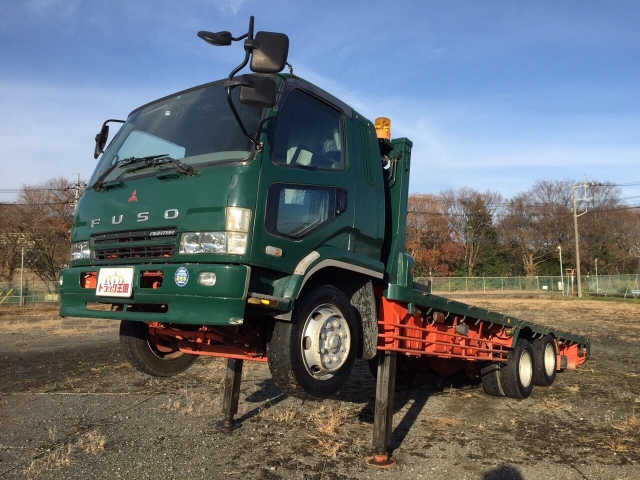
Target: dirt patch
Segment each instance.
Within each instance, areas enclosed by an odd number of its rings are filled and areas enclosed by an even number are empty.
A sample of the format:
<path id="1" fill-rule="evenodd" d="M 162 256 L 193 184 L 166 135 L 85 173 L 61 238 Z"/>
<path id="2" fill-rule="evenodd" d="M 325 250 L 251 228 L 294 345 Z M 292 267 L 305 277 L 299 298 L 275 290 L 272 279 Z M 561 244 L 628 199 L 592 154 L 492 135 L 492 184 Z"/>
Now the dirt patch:
<path id="1" fill-rule="evenodd" d="M 487 397 L 480 387 L 457 378 L 441 379 L 420 371 L 411 385 L 397 386 L 392 449 L 400 465 L 389 471 L 371 470 L 362 460 L 370 453 L 375 385 L 365 362 L 358 362 L 346 387 L 333 399 L 321 402 L 303 401 L 285 396 L 274 384 L 265 364 L 245 363 L 239 415 L 242 427 L 231 434 L 218 433 L 225 367 L 224 360 L 201 359 L 184 374 L 167 379 L 152 378 L 135 371 L 122 357 L 117 336 L 118 322 L 58 318 L 56 309 L 0 309 L 0 478 L 139 478 L 346 479 L 386 478 L 475 479 L 640 479 L 640 307 L 637 303 L 561 300 L 465 299 L 470 303 L 589 336 L 593 355 L 583 367 L 560 374 L 552 387 L 536 387 L 531 397 L 525 401 Z"/>

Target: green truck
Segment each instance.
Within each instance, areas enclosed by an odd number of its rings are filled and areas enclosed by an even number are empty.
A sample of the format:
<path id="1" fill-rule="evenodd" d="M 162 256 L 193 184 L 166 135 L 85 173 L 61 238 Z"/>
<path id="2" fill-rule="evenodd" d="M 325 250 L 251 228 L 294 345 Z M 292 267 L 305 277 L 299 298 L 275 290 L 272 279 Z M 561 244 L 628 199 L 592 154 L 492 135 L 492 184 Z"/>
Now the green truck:
<path id="1" fill-rule="evenodd" d="M 378 362 L 378 386 L 392 395 L 396 357 L 400 374 L 413 371 L 416 361 L 443 375 L 464 369 L 471 377 L 480 377 L 487 394 L 526 399 L 535 385 L 551 385 L 557 372 L 583 363 L 589 355 L 589 342 L 585 338 L 433 295 L 428 285 L 415 284 L 412 277 L 413 260 L 405 251 L 405 234 L 412 142 L 406 138 L 390 139 L 389 121 L 380 118 L 375 124 L 335 97 L 294 74 L 291 65 L 286 73 L 289 38 L 281 33 L 253 32 L 253 16 L 247 33 L 235 39 L 229 32 L 199 32 L 199 36 L 212 45 L 225 45 L 244 40 L 245 59 L 228 78 L 173 94 L 135 109 L 125 120 L 107 120 L 96 137 L 95 157 L 100 160 L 77 207 L 72 230 L 71 264 L 60 274 L 60 316 L 120 320 L 120 340 L 128 358 L 140 371 L 159 376 L 175 375 L 187 369 L 199 355 L 230 358 L 230 380 L 244 360 L 266 361 L 276 383 L 287 394 L 303 398 L 326 398 L 340 390 L 358 357 Z M 106 148 L 110 122 L 124 123 Z M 252 73 L 237 75 L 248 64 Z"/>

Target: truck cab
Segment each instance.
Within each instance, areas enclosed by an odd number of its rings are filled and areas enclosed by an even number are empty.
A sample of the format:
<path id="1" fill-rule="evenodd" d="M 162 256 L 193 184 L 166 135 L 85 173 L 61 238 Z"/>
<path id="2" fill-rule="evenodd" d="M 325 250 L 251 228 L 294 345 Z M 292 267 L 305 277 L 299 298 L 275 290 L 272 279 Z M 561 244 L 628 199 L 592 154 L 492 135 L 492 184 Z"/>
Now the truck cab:
<path id="1" fill-rule="evenodd" d="M 373 123 L 333 96 L 293 74 L 282 74 L 282 52 L 276 54 L 281 66 L 254 67 L 259 48 L 250 45 L 253 73 L 194 87 L 143 105 L 131 112 L 106 149 L 107 121 L 96 138 L 96 155 L 101 154 L 88 188 L 79 201 L 73 225 L 71 265 L 60 273 L 61 316 L 120 319 L 122 344 L 132 362 L 141 370 L 154 375 L 172 375 L 186 369 L 198 354 L 267 361 L 286 392 L 298 396 L 326 397 L 342 386 L 356 357 L 372 358 L 376 355 L 377 331 L 374 288 L 383 286 L 392 241 L 389 218 L 393 210 L 387 186 L 391 170 L 382 168 L 394 146 L 388 141 L 379 142 Z M 255 37 L 273 58 L 273 44 L 288 48 L 288 41 L 260 31 Z M 293 370 L 298 381 L 293 387 L 285 382 Z"/>

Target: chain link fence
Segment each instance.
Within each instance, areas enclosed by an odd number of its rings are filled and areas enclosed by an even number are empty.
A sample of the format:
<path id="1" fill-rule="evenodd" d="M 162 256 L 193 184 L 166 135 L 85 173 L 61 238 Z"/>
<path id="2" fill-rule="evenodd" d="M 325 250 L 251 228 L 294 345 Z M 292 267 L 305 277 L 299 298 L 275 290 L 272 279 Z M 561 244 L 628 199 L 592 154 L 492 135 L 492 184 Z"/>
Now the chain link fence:
<path id="1" fill-rule="evenodd" d="M 21 305 L 20 296 L 22 290 L 22 305 L 34 303 L 54 302 L 58 302 L 58 286 L 57 282 L 51 282 L 47 283 L 40 281 L 25 281 L 21 286 L 20 282 L 0 282 L 0 305 Z"/>
<path id="2" fill-rule="evenodd" d="M 562 296 L 563 290 L 565 295 L 577 294 L 577 280 L 575 276 L 539 276 L 531 277 L 524 276 L 520 277 L 416 277 L 415 282 L 424 282 L 428 280 L 432 281 L 432 292 L 436 294 L 455 293 L 490 293 L 497 294 L 501 293 L 530 292 L 545 293 L 552 292 Z M 581 277 L 581 285 L 583 294 L 589 294 L 607 296 L 640 297 L 640 275 L 587 275 Z"/>
<path id="3" fill-rule="evenodd" d="M 520 276 L 516 277 L 416 277 L 415 282 L 424 283 L 429 280 L 432 282 L 432 292 L 436 294 L 457 293 L 474 293 L 503 294 L 523 292 L 563 294 L 568 295 L 577 294 L 576 276 L 539 276 L 533 277 Z M 582 293 L 604 296 L 640 297 L 640 275 L 587 275 L 581 277 Z M 59 302 L 57 282 L 28 281 L 23 283 L 22 288 L 23 304 L 54 302 Z M 20 305 L 20 299 L 21 287 L 20 282 L 0 282 L 0 305 Z"/>

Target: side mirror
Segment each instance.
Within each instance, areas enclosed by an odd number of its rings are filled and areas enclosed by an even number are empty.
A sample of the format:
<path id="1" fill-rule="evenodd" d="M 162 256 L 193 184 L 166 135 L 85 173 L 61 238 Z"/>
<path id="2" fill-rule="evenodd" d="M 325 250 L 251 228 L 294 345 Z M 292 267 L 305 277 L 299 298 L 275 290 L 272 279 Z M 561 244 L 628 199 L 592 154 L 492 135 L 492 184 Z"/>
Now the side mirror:
<path id="1" fill-rule="evenodd" d="M 109 132 L 109 128 L 108 123 L 113 122 L 122 123 L 126 122 L 123 120 L 109 119 L 104 122 L 99 133 L 95 136 L 95 140 L 94 159 L 97 159 L 100 154 L 103 153 L 108 138 Z"/>
<path id="2" fill-rule="evenodd" d="M 269 76 L 261 76 L 249 74 L 245 74 L 231 80 L 227 80 L 224 84 L 225 88 L 232 88 L 240 86 L 239 101 L 247 106 L 259 108 L 268 108 L 275 105 L 276 95 L 276 82 Z"/>
<path id="3" fill-rule="evenodd" d="M 95 140 L 94 159 L 97 159 L 104 150 L 108 138 L 109 132 L 109 126 L 105 123 L 102 127 L 99 133 L 96 135 Z"/>
<path id="4" fill-rule="evenodd" d="M 226 31 L 217 32 L 217 33 L 205 31 L 199 31 L 197 35 L 202 39 L 208 43 L 215 46 L 226 46 L 231 45 L 232 40 L 232 36 L 230 32 Z"/>
<path id="5" fill-rule="evenodd" d="M 239 94 L 239 101 L 243 104 L 251 107 L 262 108 L 268 108 L 275 105 L 276 97 L 276 83 L 271 77 L 251 75 L 242 75 L 242 82 Z"/>
<path id="6" fill-rule="evenodd" d="M 252 49 L 250 68 L 253 72 L 260 73 L 277 73 L 283 70 L 287 61 L 289 45 L 289 40 L 287 35 L 281 33 L 267 32 L 260 31 L 256 33 L 255 40 L 256 47 Z"/>

